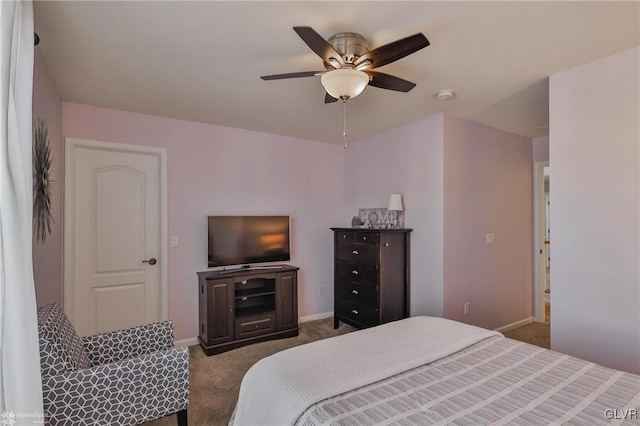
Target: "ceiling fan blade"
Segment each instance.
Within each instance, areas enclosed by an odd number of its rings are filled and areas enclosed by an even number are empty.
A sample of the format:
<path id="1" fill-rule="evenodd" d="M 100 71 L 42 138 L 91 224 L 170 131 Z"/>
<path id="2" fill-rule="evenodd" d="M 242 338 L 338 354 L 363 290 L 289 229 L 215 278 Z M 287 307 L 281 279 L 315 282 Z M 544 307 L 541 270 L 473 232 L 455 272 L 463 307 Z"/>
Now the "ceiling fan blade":
<path id="1" fill-rule="evenodd" d="M 304 72 L 298 72 L 279 74 L 273 75 L 261 76 L 261 79 L 266 80 L 288 79 L 289 78 L 312 77 L 319 73 L 321 73 L 324 71 L 306 71 Z"/>
<path id="2" fill-rule="evenodd" d="M 311 49 L 327 63 L 337 68 L 344 66 L 345 64 L 341 54 L 330 44 L 312 28 L 307 26 L 297 26 L 293 28 L 296 32 Z"/>
<path id="3" fill-rule="evenodd" d="M 372 50 L 362 55 L 355 63 L 356 68 L 366 60 L 371 61 L 371 64 L 363 69 L 371 69 L 385 65 L 409 55 L 431 44 L 428 40 L 421 32 L 417 34 L 398 40 Z"/>
<path id="4" fill-rule="evenodd" d="M 338 99 L 333 97 L 328 93 L 325 94 L 325 99 L 324 103 L 330 103 L 337 102 L 338 100 Z"/>
<path id="5" fill-rule="evenodd" d="M 392 75 L 374 71 L 366 71 L 366 73 L 372 77 L 369 83 L 370 86 L 391 90 L 403 92 L 407 92 L 413 89 L 417 85 L 411 82 Z"/>

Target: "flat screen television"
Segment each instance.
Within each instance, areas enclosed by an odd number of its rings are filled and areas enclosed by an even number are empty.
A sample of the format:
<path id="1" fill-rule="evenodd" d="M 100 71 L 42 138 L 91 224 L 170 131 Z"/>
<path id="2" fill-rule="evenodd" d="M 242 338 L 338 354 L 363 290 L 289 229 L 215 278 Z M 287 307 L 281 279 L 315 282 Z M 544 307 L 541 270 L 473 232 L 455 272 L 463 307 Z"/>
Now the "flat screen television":
<path id="1" fill-rule="evenodd" d="M 290 223 L 289 216 L 270 216 L 208 216 L 207 221 L 208 245 L 208 267 L 239 266 L 269 262 L 290 261 Z"/>

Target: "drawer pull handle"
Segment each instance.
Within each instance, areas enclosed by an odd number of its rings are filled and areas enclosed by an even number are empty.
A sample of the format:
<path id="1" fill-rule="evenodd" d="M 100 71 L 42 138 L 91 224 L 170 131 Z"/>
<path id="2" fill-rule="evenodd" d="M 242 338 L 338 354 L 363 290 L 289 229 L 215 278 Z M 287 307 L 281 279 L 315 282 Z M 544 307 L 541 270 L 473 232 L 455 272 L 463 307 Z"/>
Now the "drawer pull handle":
<path id="1" fill-rule="evenodd" d="M 357 255 L 360 253 L 356 250 L 354 250 L 353 249 L 352 254 Z"/>
<path id="2" fill-rule="evenodd" d="M 242 301 L 246 301 L 247 299 L 246 295 L 245 297 L 242 297 L 241 299 Z"/>
<path id="3" fill-rule="evenodd" d="M 359 274 L 357 270 L 352 270 L 352 274 L 357 275 Z"/>
<path id="4" fill-rule="evenodd" d="M 255 328 L 258 329 L 259 327 L 258 323 L 257 325 L 256 323 Z"/>
<path id="5" fill-rule="evenodd" d="M 365 236 L 364 235 L 363 240 L 367 240 L 367 237 Z"/>
<path id="6" fill-rule="evenodd" d="M 345 234 L 343 234 L 343 238 L 346 239 L 347 237 L 347 235 Z"/>
<path id="7" fill-rule="evenodd" d="M 356 315 L 357 315 L 360 313 L 356 310 L 354 308 L 351 312 Z"/>
<path id="8" fill-rule="evenodd" d="M 384 243 L 385 247 L 389 247 L 389 243 L 385 243 L 385 245 Z"/>
<path id="9" fill-rule="evenodd" d="M 247 284 L 247 280 L 245 280 L 241 281 L 242 286 L 243 285 L 246 285 Z"/>
<path id="10" fill-rule="evenodd" d="M 355 290 L 352 290 L 352 294 L 357 295 L 359 294 L 357 290 L 353 289 Z"/>

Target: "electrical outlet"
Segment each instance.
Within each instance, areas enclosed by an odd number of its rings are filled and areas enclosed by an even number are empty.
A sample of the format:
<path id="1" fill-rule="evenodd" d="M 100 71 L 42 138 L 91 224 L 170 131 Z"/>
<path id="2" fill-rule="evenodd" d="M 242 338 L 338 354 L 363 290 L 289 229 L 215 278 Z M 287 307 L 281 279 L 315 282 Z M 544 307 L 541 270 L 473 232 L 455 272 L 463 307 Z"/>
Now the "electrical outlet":
<path id="1" fill-rule="evenodd" d="M 324 295 L 325 291 L 325 287 L 324 285 L 320 285 L 319 288 L 319 293 L 320 295 Z"/>
<path id="2" fill-rule="evenodd" d="M 470 303 L 468 302 L 464 304 L 464 315 L 469 315 L 470 309 Z"/>

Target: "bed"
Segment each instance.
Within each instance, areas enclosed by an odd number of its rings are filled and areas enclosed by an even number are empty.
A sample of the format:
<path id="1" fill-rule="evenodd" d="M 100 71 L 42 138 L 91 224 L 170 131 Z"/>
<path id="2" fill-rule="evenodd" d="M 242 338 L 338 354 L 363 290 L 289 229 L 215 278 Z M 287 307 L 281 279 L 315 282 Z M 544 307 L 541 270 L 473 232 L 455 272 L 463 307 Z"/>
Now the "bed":
<path id="1" fill-rule="evenodd" d="M 441 318 L 429 317 L 412 317 L 406 319 L 288 349 L 261 360 L 248 371 L 242 381 L 237 404 L 229 424 L 234 426 L 253 425 L 315 425 L 326 424 L 349 425 L 446 425 L 516 424 L 527 425 L 567 424 L 586 425 L 640 423 L 640 376 L 607 368 L 576 358 L 506 338 L 500 333 Z"/>

